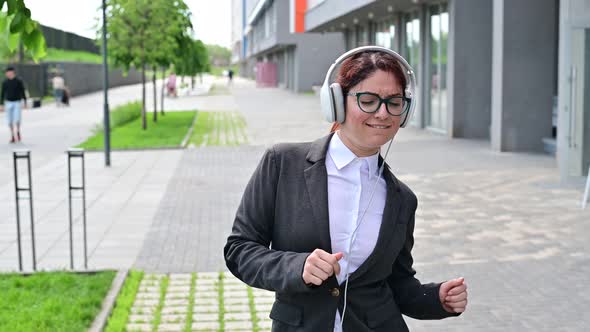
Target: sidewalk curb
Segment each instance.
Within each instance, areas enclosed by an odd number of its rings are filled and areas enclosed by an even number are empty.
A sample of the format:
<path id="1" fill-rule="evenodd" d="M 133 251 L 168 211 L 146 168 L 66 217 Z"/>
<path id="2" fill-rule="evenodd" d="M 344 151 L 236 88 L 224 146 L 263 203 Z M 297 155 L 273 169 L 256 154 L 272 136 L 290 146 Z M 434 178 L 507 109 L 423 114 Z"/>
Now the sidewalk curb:
<path id="1" fill-rule="evenodd" d="M 102 304 L 102 308 L 100 312 L 95 318 L 91 326 L 88 330 L 90 332 L 101 332 L 104 328 L 113 308 L 118 295 L 128 275 L 129 270 L 119 270 L 113 281 L 110 289 Z"/>
<path id="2" fill-rule="evenodd" d="M 180 145 L 180 148 L 186 148 L 187 143 L 191 136 L 198 118 L 200 111 L 197 111 L 194 118 L 193 122 L 189 130 L 185 136 L 183 140 Z"/>

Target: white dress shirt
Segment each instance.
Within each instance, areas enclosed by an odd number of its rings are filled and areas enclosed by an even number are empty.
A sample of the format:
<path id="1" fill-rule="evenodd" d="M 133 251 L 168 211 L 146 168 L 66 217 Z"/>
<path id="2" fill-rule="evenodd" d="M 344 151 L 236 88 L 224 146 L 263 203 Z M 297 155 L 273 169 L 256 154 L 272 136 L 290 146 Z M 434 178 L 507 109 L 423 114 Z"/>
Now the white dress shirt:
<path id="1" fill-rule="evenodd" d="M 349 276 L 362 265 L 375 248 L 382 219 L 386 196 L 386 183 L 382 176 L 379 176 L 378 153 L 368 157 L 357 157 L 341 140 L 337 131 L 333 136 L 329 145 L 326 158 L 326 166 L 328 178 L 328 192 L 329 222 L 332 253 L 342 252 L 344 256 L 339 262 L 342 271 L 337 276 L 338 284 L 345 282 L 347 267 Z M 336 314 L 334 332 L 341 332 L 340 319 L 340 314 L 337 309 Z M 362 224 L 357 229 L 350 251 L 349 245 L 354 232 L 359 222 Z M 370 205 L 367 209 L 372 190 L 375 190 Z M 367 210 L 363 219 L 361 220 L 364 211 Z"/>

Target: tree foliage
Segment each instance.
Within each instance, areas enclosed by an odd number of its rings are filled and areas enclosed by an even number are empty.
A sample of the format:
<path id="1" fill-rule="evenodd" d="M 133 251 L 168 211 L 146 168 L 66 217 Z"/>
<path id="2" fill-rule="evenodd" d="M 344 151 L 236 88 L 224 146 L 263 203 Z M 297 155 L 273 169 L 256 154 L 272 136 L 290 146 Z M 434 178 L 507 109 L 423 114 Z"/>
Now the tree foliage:
<path id="1" fill-rule="evenodd" d="M 192 28 L 190 21 L 190 11 L 187 5 L 181 0 L 108 0 L 107 23 L 107 35 L 109 55 L 113 60 L 115 65 L 122 67 L 127 70 L 131 67 L 140 68 L 142 72 L 142 125 L 145 130 L 147 126 L 145 112 L 145 74 L 146 68 L 153 68 L 159 66 L 167 66 L 174 62 L 179 46 L 179 40 L 183 40 L 184 36 L 187 36 Z"/>
<path id="2" fill-rule="evenodd" d="M 31 19 L 31 11 L 25 5 L 23 0 L 0 0 L 0 52 L 6 57 L 14 56 L 18 48 L 21 41 L 24 49 L 36 62 L 46 55 L 46 45 L 44 36 L 37 21 Z M 4 12 L 5 3 L 7 8 L 6 12 Z"/>
<path id="3" fill-rule="evenodd" d="M 222 66 L 230 65 L 229 64 L 231 60 L 231 50 L 227 48 L 218 45 L 208 44 L 206 47 L 208 51 L 210 58 L 210 62 L 215 65 Z"/>
<path id="4" fill-rule="evenodd" d="M 194 40 L 187 36 L 179 43 L 180 46 L 177 51 L 177 55 L 174 63 L 177 74 L 184 76 L 192 77 L 198 74 L 209 71 L 209 57 L 207 49 L 202 41 L 198 40 Z"/>

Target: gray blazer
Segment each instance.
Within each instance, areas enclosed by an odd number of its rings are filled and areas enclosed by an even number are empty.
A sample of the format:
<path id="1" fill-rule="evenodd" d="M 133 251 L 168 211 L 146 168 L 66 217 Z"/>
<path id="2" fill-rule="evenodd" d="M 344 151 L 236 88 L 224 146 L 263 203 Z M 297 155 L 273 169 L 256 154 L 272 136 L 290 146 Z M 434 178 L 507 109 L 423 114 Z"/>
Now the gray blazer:
<path id="1" fill-rule="evenodd" d="M 249 285 L 276 292 L 276 300 L 269 315 L 273 320 L 272 332 L 307 331 L 312 332 L 333 331 L 336 311 L 343 308 L 344 284 L 339 285 L 334 275 L 317 287 L 307 287 L 302 278 L 304 261 L 316 247 L 332 253 L 329 227 L 327 183 L 325 160 L 331 134 L 311 143 L 278 144 L 266 151 L 246 188 L 236 215 L 233 227 L 224 249 L 226 265 L 235 276 Z M 347 308 L 343 328 L 344 332 L 383 331 L 409 331 L 401 314 L 420 319 L 440 319 L 455 315 L 445 311 L 440 303 L 438 293 L 440 284 L 422 284 L 416 279 L 412 256 L 414 221 L 417 200 L 413 192 L 385 167 L 384 174 L 387 186 L 387 194 L 382 223 L 375 248 L 368 258 L 349 278 Z"/>

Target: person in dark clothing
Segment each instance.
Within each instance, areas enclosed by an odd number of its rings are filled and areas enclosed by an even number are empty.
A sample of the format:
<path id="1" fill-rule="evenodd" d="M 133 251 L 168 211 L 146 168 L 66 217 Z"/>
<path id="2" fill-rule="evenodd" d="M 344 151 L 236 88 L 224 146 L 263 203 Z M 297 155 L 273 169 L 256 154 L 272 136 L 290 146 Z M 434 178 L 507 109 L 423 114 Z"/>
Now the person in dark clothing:
<path id="1" fill-rule="evenodd" d="M 6 110 L 6 116 L 11 135 L 10 143 L 14 143 L 21 140 L 20 126 L 21 120 L 21 102 L 23 102 L 25 110 L 27 106 L 26 101 L 25 86 L 21 79 L 17 78 L 14 67 L 7 67 L 5 71 L 6 78 L 2 84 L 0 95 L 0 111 Z"/>
<path id="2" fill-rule="evenodd" d="M 227 73 L 228 77 L 228 85 L 232 85 L 234 73 L 232 69 L 229 69 Z"/>

